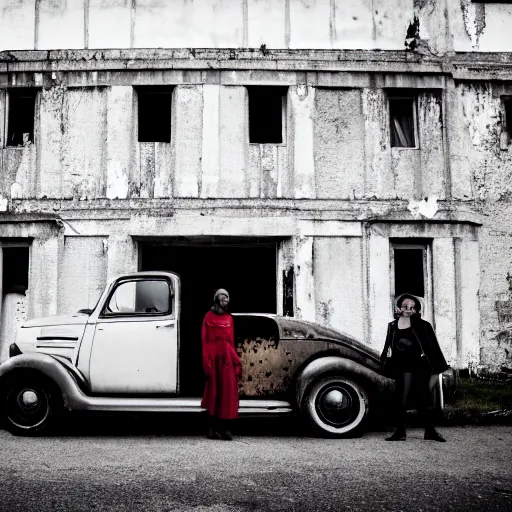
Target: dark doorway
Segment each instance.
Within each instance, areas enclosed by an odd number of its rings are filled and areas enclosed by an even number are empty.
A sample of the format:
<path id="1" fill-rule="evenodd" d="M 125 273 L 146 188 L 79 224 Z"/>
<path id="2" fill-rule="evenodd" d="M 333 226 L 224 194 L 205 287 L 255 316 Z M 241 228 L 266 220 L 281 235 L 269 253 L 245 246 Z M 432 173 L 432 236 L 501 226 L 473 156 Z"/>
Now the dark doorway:
<path id="1" fill-rule="evenodd" d="M 226 288 L 230 294 L 230 312 L 257 312 L 276 313 L 276 242 L 269 241 L 224 240 L 210 237 L 206 239 L 174 241 L 165 243 L 141 242 L 140 247 L 139 268 L 144 271 L 153 270 L 165 270 L 177 273 L 181 279 L 180 355 L 180 393 L 185 396 L 198 396 L 202 393 L 204 382 L 201 360 L 201 346 L 200 335 L 202 320 L 205 314 L 212 305 L 214 292 L 219 288 Z"/>

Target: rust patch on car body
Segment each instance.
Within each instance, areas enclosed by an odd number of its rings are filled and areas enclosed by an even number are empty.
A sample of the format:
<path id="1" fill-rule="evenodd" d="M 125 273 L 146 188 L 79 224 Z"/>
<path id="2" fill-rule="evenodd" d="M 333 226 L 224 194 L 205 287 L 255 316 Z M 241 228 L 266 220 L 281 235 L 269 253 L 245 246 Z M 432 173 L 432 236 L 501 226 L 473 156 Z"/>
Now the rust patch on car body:
<path id="1" fill-rule="evenodd" d="M 378 372 L 379 367 L 378 356 L 372 349 L 345 335 L 328 327 L 284 317 L 263 315 L 234 315 L 235 319 L 236 347 L 243 366 L 243 377 L 239 387 L 239 397 L 282 396 L 290 392 L 290 388 L 293 384 L 295 375 L 306 362 L 324 355 L 334 355 L 355 361 Z"/>

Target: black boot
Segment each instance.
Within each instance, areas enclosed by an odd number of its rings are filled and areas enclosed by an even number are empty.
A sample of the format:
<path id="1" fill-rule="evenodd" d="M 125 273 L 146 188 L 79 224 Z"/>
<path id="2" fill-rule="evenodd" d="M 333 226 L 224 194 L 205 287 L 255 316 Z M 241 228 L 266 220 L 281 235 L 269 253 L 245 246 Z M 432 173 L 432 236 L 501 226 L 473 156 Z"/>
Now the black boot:
<path id="1" fill-rule="evenodd" d="M 220 431 L 219 433 L 219 428 L 218 421 L 215 417 L 211 416 L 209 416 L 208 421 L 209 428 L 207 436 L 208 439 L 217 440 L 221 440 L 222 438 Z"/>
<path id="2" fill-rule="evenodd" d="M 229 420 L 222 420 L 221 423 L 221 427 L 219 431 L 220 431 L 221 439 L 227 441 L 232 441 L 233 439 L 232 435 L 228 428 L 228 426 L 230 422 Z"/>
<path id="3" fill-rule="evenodd" d="M 406 431 L 404 427 L 399 427 L 397 428 L 396 428 L 393 434 L 385 439 L 387 441 L 405 441 L 406 439 Z"/>
<path id="4" fill-rule="evenodd" d="M 440 442 L 446 442 L 446 440 L 437 432 L 433 426 L 429 426 L 425 428 L 424 439 L 425 440 L 430 440 Z"/>

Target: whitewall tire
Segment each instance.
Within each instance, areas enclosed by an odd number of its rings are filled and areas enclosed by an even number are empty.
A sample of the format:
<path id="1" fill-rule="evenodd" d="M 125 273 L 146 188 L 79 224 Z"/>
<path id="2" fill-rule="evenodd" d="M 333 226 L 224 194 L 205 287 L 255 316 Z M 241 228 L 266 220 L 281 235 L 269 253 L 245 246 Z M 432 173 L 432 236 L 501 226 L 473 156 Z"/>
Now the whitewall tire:
<path id="1" fill-rule="evenodd" d="M 368 414 L 368 397 L 363 387 L 354 381 L 341 376 L 329 376 L 320 379 L 311 386 L 302 404 L 301 409 L 315 433 L 328 437 L 348 437 L 362 434 L 363 426 Z"/>

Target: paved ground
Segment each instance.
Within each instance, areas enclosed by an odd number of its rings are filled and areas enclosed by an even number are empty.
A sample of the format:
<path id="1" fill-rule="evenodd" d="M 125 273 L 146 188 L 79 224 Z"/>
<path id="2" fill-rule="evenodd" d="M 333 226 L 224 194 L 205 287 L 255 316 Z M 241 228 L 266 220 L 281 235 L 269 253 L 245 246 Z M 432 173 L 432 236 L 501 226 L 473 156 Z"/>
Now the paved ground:
<path id="1" fill-rule="evenodd" d="M 52 511 L 206 511 L 210 512 L 267 510 L 286 511 L 360 511 L 449 511 L 512 511 L 512 426 L 443 428 L 442 432 L 449 439 L 445 444 L 423 441 L 421 429 L 410 429 L 407 442 L 390 443 L 383 441 L 385 432 L 370 432 L 358 439 L 332 440 L 304 437 L 286 426 L 274 429 L 256 423 L 240 425 L 234 442 L 208 441 L 194 428 L 163 428 L 150 423 L 113 423 L 77 424 L 51 437 L 19 438 L 0 430 L 0 511 Z"/>

